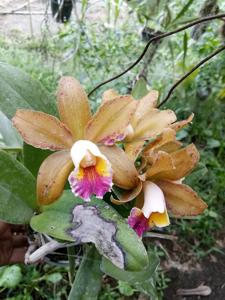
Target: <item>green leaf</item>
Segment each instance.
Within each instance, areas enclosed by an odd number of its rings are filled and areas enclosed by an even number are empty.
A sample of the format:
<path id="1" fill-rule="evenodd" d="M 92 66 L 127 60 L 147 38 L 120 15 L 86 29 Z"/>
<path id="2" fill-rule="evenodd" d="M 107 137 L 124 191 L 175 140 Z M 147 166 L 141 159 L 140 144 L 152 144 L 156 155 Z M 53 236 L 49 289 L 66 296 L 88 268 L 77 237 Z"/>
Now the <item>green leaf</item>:
<path id="1" fill-rule="evenodd" d="M 55 284 L 62 280 L 62 278 L 63 278 L 61 274 L 57 272 L 54 273 L 45 275 L 44 278 L 45 280 L 54 284 Z"/>
<path id="2" fill-rule="evenodd" d="M 128 283 L 123 281 L 119 281 L 118 284 L 118 289 L 122 295 L 126 296 L 128 297 L 133 295 L 135 291 L 136 290 L 132 288 Z"/>
<path id="3" fill-rule="evenodd" d="M 188 46 L 188 37 L 186 32 L 184 32 L 183 39 L 183 68 L 184 72 L 186 68 L 186 58 Z"/>
<path id="4" fill-rule="evenodd" d="M 27 74 L 15 67 L 4 63 L 0 63 L 0 110 L 4 112 L 9 118 L 13 117 L 13 116 L 18 108 L 24 108 L 42 111 L 48 113 L 52 114 L 56 114 L 56 110 L 54 98 L 40 85 L 40 83 L 33 79 Z"/>
<path id="5" fill-rule="evenodd" d="M 25 143 L 24 144 L 24 152 L 23 150 L 24 158 L 24 164 L 35 177 L 37 177 L 38 172 L 41 165 L 45 158 L 47 158 L 51 153 L 52 155 L 52 151 L 48 150 L 44 150 L 37 148 L 34 147 Z"/>
<path id="6" fill-rule="evenodd" d="M 140 283 L 145 281 L 152 277 L 157 268 L 159 264 L 159 261 L 155 254 L 151 252 L 148 252 L 149 264 L 144 267 L 141 271 L 137 272 L 132 271 L 132 272 L 122 270 L 113 265 L 110 261 L 103 257 L 101 265 L 101 270 L 108 275 L 118 280 L 122 281 L 127 282 L 130 284 L 134 284 L 138 282 Z"/>
<path id="7" fill-rule="evenodd" d="M 20 266 L 14 265 L 12 266 L 1 267 L 0 269 L 4 269 L 3 270 L 0 274 L 0 287 L 7 288 L 15 288 L 20 282 L 22 278 L 22 274 Z"/>
<path id="8" fill-rule="evenodd" d="M 182 8 L 178 13 L 174 20 L 173 19 L 173 23 L 182 17 L 186 12 L 194 1 L 195 0 L 189 0 Z"/>
<path id="9" fill-rule="evenodd" d="M 147 83 L 145 79 L 141 77 L 139 80 L 137 80 L 132 90 L 132 96 L 136 99 L 140 99 L 145 96 L 148 92 L 147 85 Z"/>
<path id="10" fill-rule="evenodd" d="M 4 151 L 0 150 L 0 209 L 0 219 L 7 222 L 18 224 L 23 224 L 29 222 L 33 214 L 34 209 L 36 209 L 36 201 L 35 184 L 35 180 L 31 173 L 19 162 L 11 156 Z"/>
<path id="11" fill-rule="evenodd" d="M 14 127 L 12 125 L 11 121 L 6 117 L 4 113 L 0 111 L 0 133 L 3 139 L 4 146 L 0 146 L 0 148 L 8 149 L 10 148 L 17 149 L 22 149 L 23 143 L 21 138 Z"/>
<path id="12" fill-rule="evenodd" d="M 98 299 L 98 294 L 101 288 L 102 273 L 100 269 L 100 265 L 101 257 L 93 245 L 92 247 L 88 247 L 84 255 L 75 278 L 72 288 L 69 295 L 68 300 L 96 300 Z"/>
<path id="13" fill-rule="evenodd" d="M 99 252 L 119 266 L 128 270 L 139 270 L 148 265 L 148 257 L 144 246 L 141 240 L 137 235 L 134 230 L 130 228 L 126 221 L 119 215 L 117 211 L 110 206 L 105 202 L 101 200 L 92 198 L 91 202 L 86 203 L 81 199 L 75 196 L 69 191 L 65 191 L 61 198 L 56 202 L 50 205 L 43 207 L 43 212 L 40 214 L 33 217 L 31 221 L 31 225 L 33 229 L 39 232 L 45 233 L 53 237 L 61 240 L 74 241 L 81 243 L 91 242 L 95 244 Z"/>

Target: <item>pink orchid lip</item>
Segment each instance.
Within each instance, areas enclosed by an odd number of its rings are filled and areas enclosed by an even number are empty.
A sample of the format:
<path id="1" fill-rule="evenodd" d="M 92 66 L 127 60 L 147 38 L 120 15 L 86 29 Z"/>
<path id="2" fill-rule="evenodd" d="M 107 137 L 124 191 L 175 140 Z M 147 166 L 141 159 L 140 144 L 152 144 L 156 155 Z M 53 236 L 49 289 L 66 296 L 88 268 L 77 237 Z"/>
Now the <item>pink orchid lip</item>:
<path id="1" fill-rule="evenodd" d="M 112 184 L 112 177 L 110 176 L 102 176 L 97 173 L 95 167 L 91 166 L 93 167 L 88 167 L 83 169 L 84 176 L 81 180 L 77 174 L 76 170 L 75 170 L 71 173 L 68 179 L 73 193 L 81 198 L 85 201 L 90 201 L 90 199 L 92 195 L 96 195 L 96 197 L 102 199 L 105 194 L 109 191 L 111 190 Z"/>
<path id="2" fill-rule="evenodd" d="M 77 196 L 81 198 L 85 201 L 90 201 L 92 195 L 96 195 L 96 197 L 101 199 L 107 192 L 111 190 L 112 184 L 112 170 L 110 162 L 107 159 L 100 151 L 96 145 L 90 141 L 84 140 L 78 140 L 73 146 L 71 150 L 71 156 L 75 166 L 75 168 L 70 174 L 68 179 L 73 193 Z"/>
<path id="3" fill-rule="evenodd" d="M 128 223 L 130 226 L 130 227 L 134 229 L 139 237 L 142 237 L 143 233 L 150 229 L 149 228 L 148 219 L 144 217 L 144 216 L 141 210 L 135 207 L 133 208 L 132 209 L 130 215 L 128 218 Z"/>

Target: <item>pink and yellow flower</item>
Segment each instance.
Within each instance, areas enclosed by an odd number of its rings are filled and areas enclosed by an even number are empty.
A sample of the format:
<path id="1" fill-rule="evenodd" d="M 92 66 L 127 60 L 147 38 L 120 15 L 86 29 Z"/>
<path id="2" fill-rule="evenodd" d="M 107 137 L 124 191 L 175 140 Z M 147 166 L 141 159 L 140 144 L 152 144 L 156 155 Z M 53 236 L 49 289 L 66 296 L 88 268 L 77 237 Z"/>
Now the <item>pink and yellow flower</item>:
<path id="1" fill-rule="evenodd" d="M 40 167 L 37 179 L 37 199 L 40 204 L 49 204 L 58 199 L 62 192 L 68 178 L 73 193 L 89 202 L 91 196 L 95 195 L 100 198 L 111 189 L 112 183 L 112 177 L 116 184 L 119 178 L 118 184 L 123 181 L 124 173 L 120 179 L 117 175 L 117 167 L 112 168 L 108 157 L 104 154 L 104 150 L 108 153 L 112 152 L 112 157 L 115 158 L 113 153 L 120 151 L 116 146 L 108 147 L 125 138 L 126 133 L 126 129 L 136 108 L 136 103 L 131 96 L 119 96 L 102 104 L 96 113 L 92 116 L 87 96 L 85 92 L 78 81 L 71 77 L 64 77 L 60 80 L 57 95 L 57 103 L 60 119 L 42 112 L 27 110 L 18 110 L 13 119 L 13 123 L 23 138 L 26 143 L 38 148 L 56 151 L 45 159 Z M 131 189 L 134 184 L 130 184 Z"/>

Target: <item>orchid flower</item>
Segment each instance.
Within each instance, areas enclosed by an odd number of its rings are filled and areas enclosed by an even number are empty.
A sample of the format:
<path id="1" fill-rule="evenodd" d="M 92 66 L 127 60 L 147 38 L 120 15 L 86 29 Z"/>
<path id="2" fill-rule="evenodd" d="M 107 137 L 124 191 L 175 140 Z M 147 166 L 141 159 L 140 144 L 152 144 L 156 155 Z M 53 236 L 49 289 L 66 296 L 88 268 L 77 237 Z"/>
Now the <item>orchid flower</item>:
<path id="1" fill-rule="evenodd" d="M 85 92 L 78 81 L 71 77 L 64 77 L 60 80 L 57 95 L 57 103 L 60 119 L 42 112 L 21 109 L 17 111 L 13 119 L 13 123 L 23 138 L 26 143 L 38 148 L 56 151 L 45 159 L 40 167 L 37 180 L 37 199 L 40 204 L 49 204 L 57 200 L 61 194 L 68 178 L 73 193 L 88 202 L 94 193 L 98 198 L 102 198 L 104 194 L 110 190 L 112 186 L 112 179 L 118 186 L 125 187 L 123 182 L 126 178 L 126 162 L 122 162 L 123 156 L 123 151 L 113 144 L 124 139 L 126 135 L 126 129 L 136 108 L 136 103 L 131 96 L 118 96 L 113 99 L 103 103 L 96 113 L 92 116 L 87 96 Z M 134 187 L 136 183 L 135 179 L 126 182 L 130 188 Z M 133 165 L 133 173 L 137 174 Z M 105 151 L 109 158 L 104 153 Z"/>
<path id="2" fill-rule="evenodd" d="M 160 110 L 156 108 L 158 96 L 158 91 L 152 89 L 147 95 L 137 101 L 137 107 L 133 115 L 127 128 L 127 132 L 126 137 L 124 141 L 124 146 L 126 154 L 133 160 L 135 161 L 142 149 L 146 141 L 152 138 L 154 138 L 162 132 L 164 128 L 170 127 L 176 121 L 176 117 L 175 113 L 171 110 Z M 118 93 L 114 90 L 111 89 L 104 92 L 103 97 L 103 103 L 116 97 L 118 97 Z"/>
<path id="3" fill-rule="evenodd" d="M 117 200 L 113 199 L 112 201 L 117 204 L 127 203 L 136 197 L 136 206 L 131 211 L 128 221 L 129 224 L 137 233 L 140 237 L 146 231 L 155 226 L 160 227 L 168 226 L 170 223 L 167 210 L 175 217 L 190 216 L 198 215 L 204 211 L 207 206 L 203 200 L 188 186 L 182 183 L 183 178 L 187 176 L 194 168 L 198 162 L 199 158 L 199 154 L 195 146 L 192 144 L 182 148 L 182 144 L 176 140 L 176 131 L 171 128 L 166 128 L 158 138 L 148 144 L 143 151 L 142 157 L 147 162 L 139 175 L 140 180 L 135 189 L 127 192 Z M 178 122 L 173 128 L 178 129 L 190 122 L 190 117 L 188 120 Z"/>

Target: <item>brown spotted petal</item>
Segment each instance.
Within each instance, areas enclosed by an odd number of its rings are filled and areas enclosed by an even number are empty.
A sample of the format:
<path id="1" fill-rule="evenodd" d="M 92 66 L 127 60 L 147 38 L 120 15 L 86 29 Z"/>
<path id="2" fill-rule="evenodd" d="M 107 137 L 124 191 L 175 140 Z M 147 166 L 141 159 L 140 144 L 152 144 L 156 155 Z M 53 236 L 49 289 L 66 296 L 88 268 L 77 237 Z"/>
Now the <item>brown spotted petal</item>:
<path id="1" fill-rule="evenodd" d="M 105 155 L 110 162 L 112 167 L 113 173 L 113 183 L 119 187 L 128 190 L 135 188 L 139 182 L 138 174 L 133 162 L 130 160 L 122 149 L 116 146 L 107 147 L 105 146 L 99 146 L 100 151 Z"/>
<path id="2" fill-rule="evenodd" d="M 66 182 L 70 173 L 74 167 L 73 163 L 71 159 L 69 150 L 63 150 L 52 154 L 45 159 L 42 164 L 39 170 L 37 181 L 37 197 L 39 204 L 44 205 L 50 204 L 58 199 L 62 193 Z"/>
<path id="3" fill-rule="evenodd" d="M 176 117 L 175 113 L 171 110 L 165 110 L 161 111 L 157 109 L 153 109 L 149 110 L 146 109 L 146 113 L 141 117 L 137 123 L 134 128 L 135 130 L 133 137 L 132 135 L 132 140 L 140 140 L 147 139 L 153 137 L 158 134 L 159 134 L 164 130 L 162 129 L 169 127 L 175 120 L 176 122 Z"/>
<path id="4" fill-rule="evenodd" d="M 199 153 L 197 149 L 194 144 L 191 144 L 186 147 L 170 154 L 174 167 L 173 169 L 167 170 L 166 169 L 162 170 L 162 172 L 157 174 L 157 178 L 170 180 L 175 181 L 187 176 L 195 167 L 197 164 L 199 160 Z"/>
<path id="5" fill-rule="evenodd" d="M 55 117 L 42 112 L 35 111 L 29 110 L 24 110 L 20 109 L 22 110 L 18 110 L 12 120 L 13 124 L 17 129 L 26 143 L 31 145 L 37 148 L 55 150 L 60 150 L 70 148 L 73 143 L 72 135 L 65 125 Z"/>
<path id="6" fill-rule="evenodd" d="M 137 108 L 131 122 L 133 127 L 135 128 L 138 122 L 143 118 L 156 106 L 158 97 L 158 91 L 154 90 L 152 90 L 145 96 L 136 102 L 138 102 Z"/>
<path id="7" fill-rule="evenodd" d="M 133 161 L 135 161 L 140 153 L 141 153 L 144 143 L 144 141 L 133 141 L 135 142 L 130 142 L 124 143 L 125 152 L 129 158 Z"/>
<path id="8" fill-rule="evenodd" d="M 57 103 L 60 116 L 61 120 L 66 124 L 72 133 L 75 140 L 84 139 L 84 129 L 86 125 L 91 117 L 91 113 L 89 105 L 87 96 L 84 90 L 80 84 L 75 78 L 71 77 L 62 77 L 62 79 L 60 80 L 57 92 Z"/>
<path id="9" fill-rule="evenodd" d="M 111 197 L 111 201 L 115 204 L 119 205 L 132 201 L 134 199 L 141 193 L 142 189 L 142 181 L 140 180 L 137 186 L 133 189 L 128 191 L 124 191 L 123 193 L 115 193 L 118 198 L 118 200 Z"/>
<path id="10" fill-rule="evenodd" d="M 179 149 L 182 145 L 182 143 L 181 143 L 176 140 L 176 131 L 170 128 L 165 128 L 159 136 L 153 141 L 148 144 L 145 148 L 143 152 L 144 154 L 144 156 L 150 156 L 153 152 L 162 151 L 169 153 L 170 153 Z"/>
<path id="11" fill-rule="evenodd" d="M 189 186 L 183 184 L 179 184 L 172 182 L 164 180 L 160 180 L 155 182 L 160 188 L 163 191 L 165 198 L 168 210 L 172 213 L 172 215 L 176 217 L 189 216 L 195 216 L 200 214 L 207 208 L 207 204 L 198 196 L 196 192 L 192 190 Z"/>
<path id="12" fill-rule="evenodd" d="M 182 129 L 190 123 L 191 123 L 194 117 L 194 116 L 193 112 L 186 120 L 184 120 L 176 122 L 170 126 L 173 130 L 178 131 Z"/>
<path id="13" fill-rule="evenodd" d="M 118 141 L 123 140 L 126 134 L 127 128 L 133 115 L 136 108 L 136 103 L 131 96 L 120 96 L 108 101 L 102 105 L 93 117 L 89 122 L 86 128 L 86 139 L 90 140 L 94 142 L 102 143 L 106 145 L 111 145 Z"/>
<path id="14" fill-rule="evenodd" d="M 103 94 L 102 99 L 102 104 L 108 101 L 118 97 L 119 95 L 117 91 L 113 89 L 108 89 L 110 90 L 106 90 Z"/>
<path id="15" fill-rule="evenodd" d="M 175 168 L 171 155 L 165 152 L 161 151 L 159 151 L 154 158 L 152 166 L 148 168 L 145 175 L 146 175 L 146 179 L 149 180 L 156 178 L 158 178 L 157 174 L 158 175 L 159 175 L 163 172 L 169 171 L 173 171 Z"/>

